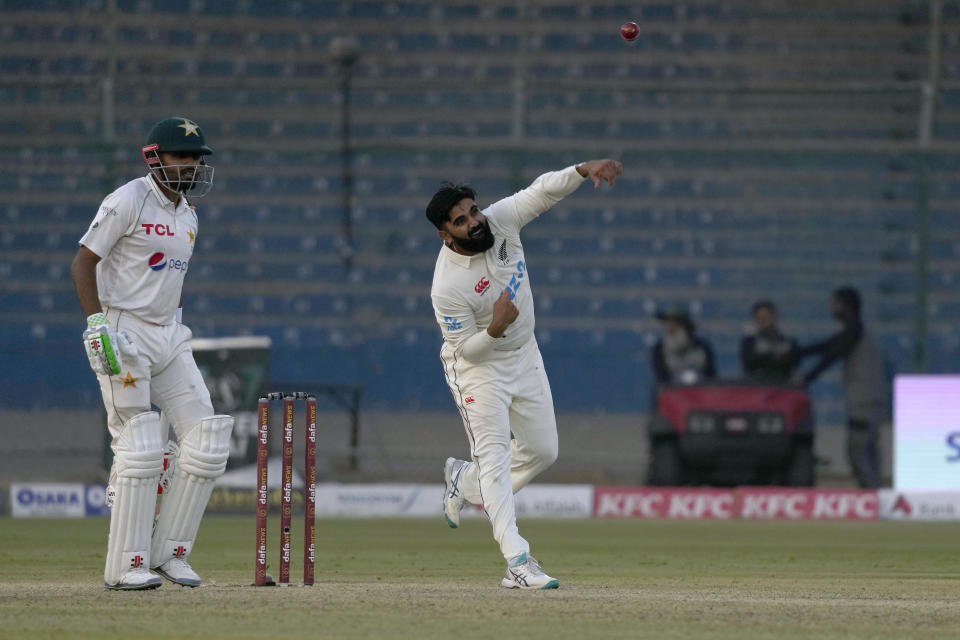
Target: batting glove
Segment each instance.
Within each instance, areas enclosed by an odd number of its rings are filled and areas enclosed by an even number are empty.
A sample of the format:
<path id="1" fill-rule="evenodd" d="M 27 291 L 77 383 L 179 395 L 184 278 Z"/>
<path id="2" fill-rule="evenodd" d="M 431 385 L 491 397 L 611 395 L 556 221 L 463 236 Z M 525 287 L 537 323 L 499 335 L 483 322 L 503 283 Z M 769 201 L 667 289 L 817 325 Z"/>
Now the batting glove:
<path id="1" fill-rule="evenodd" d="M 97 374 L 113 375 L 120 374 L 122 367 L 122 358 L 119 348 L 118 334 L 109 326 L 104 313 L 91 314 L 87 319 L 88 327 L 83 333 L 84 346 L 92 368 Z"/>

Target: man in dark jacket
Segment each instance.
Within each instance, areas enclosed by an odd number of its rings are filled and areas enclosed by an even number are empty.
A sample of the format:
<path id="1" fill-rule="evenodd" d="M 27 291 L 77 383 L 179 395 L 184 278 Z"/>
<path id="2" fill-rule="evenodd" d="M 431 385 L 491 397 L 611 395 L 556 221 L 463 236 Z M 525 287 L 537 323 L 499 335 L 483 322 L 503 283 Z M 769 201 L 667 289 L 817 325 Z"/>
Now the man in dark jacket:
<path id="1" fill-rule="evenodd" d="M 653 365 L 655 377 L 658 385 L 691 385 L 711 380 L 716 377 L 715 361 L 712 349 L 708 342 L 696 335 L 694 323 L 685 310 L 672 308 L 664 311 L 657 312 L 656 317 L 663 322 L 664 335 L 653 348 Z"/>
<path id="2" fill-rule="evenodd" d="M 877 445 L 877 427 L 889 417 L 889 400 L 883 355 L 861 319 L 861 297 L 853 287 L 842 287 L 832 293 L 832 315 L 843 326 L 839 332 L 825 340 L 801 349 L 798 353 L 798 360 L 817 353 L 821 360 L 799 380 L 808 385 L 837 361 L 843 361 L 843 381 L 848 427 L 847 454 L 856 479 L 862 488 L 876 488 L 880 481 L 880 466 Z"/>
<path id="3" fill-rule="evenodd" d="M 770 383 L 788 383 L 796 363 L 797 342 L 782 334 L 778 325 L 778 314 L 775 306 L 770 300 L 759 300 L 752 306 L 752 316 L 755 327 L 754 333 L 744 337 L 741 343 L 741 360 L 745 376 L 751 380 Z"/>

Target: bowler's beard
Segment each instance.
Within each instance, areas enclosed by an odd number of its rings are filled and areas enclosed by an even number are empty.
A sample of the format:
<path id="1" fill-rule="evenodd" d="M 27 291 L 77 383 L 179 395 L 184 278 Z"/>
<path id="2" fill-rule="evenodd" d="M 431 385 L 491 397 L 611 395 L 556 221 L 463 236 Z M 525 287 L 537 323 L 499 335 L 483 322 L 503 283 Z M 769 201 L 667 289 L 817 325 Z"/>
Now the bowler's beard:
<path id="1" fill-rule="evenodd" d="M 492 247 L 495 241 L 488 222 L 486 220 L 480 225 L 465 239 L 453 238 L 454 244 L 465 251 L 471 253 L 483 253 Z"/>

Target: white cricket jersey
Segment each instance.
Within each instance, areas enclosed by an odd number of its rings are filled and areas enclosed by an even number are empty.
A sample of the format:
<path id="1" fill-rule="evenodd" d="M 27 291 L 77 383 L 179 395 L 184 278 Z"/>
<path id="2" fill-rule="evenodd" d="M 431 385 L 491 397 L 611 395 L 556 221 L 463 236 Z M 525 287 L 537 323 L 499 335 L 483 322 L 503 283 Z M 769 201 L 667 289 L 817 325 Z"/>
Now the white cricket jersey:
<path id="1" fill-rule="evenodd" d="M 79 242 L 102 258 L 95 269 L 101 307 L 128 311 L 148 322 L 165 326 L 172 323 L 181 298 L 183 284 L 193 250 L 198 227 L 197 215 L 181 196 L 178 206 L 167 198 L 149 175 L 126 183 L 104 199 L 92 224 Z"/>
<path id="2" fill-rule="evenodd" d="M 436 263 L 431 292 L 433 307 L 444 338 L 443 350 L 458 352 L 471 362 L 480 362 L 490 357 L 491 352 L 517 350 L 529 342 L 534 335 L 535 321 L 530 276 L 518 233 L 524 226 L 581 185 L 584 179 L 573 166 L 541 175 L 528 187 L 491 205 L 483 211 L 494 237 L 494 246 L 481 254 L 466 257 L 443 245 Z M 499 339 L 490 338 L 486 330 L 492 320 L 494 303 L 504 290 L 508 290 L 520 314 Z"/>

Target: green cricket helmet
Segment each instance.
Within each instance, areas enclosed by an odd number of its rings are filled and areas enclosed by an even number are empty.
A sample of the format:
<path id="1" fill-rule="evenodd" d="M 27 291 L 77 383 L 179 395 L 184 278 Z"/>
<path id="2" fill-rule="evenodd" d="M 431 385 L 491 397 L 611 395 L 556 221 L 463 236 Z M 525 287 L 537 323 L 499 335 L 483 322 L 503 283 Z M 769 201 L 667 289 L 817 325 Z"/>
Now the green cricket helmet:
<path id="1" fill-rule="evenodd" d="M 190 197 L 201 197 L 209 192 L 212 187 L 214 168 L 206 164 L 204 156 L 212 154 L 213 150 L 207 146 L 203 132 L 196 123 L 187 118 L 173 117 L 157 122 L 148 134 L 147 143 L 142 149 L 143 159 L 157 180 L 165 187 Z M 160 153 L 184 154 L 199 158 L 199 163 L 195 165 L 164 165 L 160 158 Z"/>

